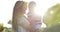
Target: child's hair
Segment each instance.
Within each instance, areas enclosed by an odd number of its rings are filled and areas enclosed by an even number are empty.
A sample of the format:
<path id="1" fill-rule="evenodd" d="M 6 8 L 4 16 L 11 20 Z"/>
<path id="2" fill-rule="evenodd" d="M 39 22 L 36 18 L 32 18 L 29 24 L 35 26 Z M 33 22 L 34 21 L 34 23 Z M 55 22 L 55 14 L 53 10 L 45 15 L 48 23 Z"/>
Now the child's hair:
<path id="1" fill-rule="evenodd" d="M 29 3 L 30 8 L 32 6 L 36 6 L 36 2 L 32 1 Z"/>

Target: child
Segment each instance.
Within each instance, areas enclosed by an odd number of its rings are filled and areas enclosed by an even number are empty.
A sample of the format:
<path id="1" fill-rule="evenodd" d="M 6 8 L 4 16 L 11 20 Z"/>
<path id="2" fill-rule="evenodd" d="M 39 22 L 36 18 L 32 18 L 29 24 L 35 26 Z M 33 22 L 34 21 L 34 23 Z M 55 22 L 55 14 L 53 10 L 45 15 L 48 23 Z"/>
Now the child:
<path id="1" fill-rule="evenodd" d="M 35 32 L 39 32 L 40 31 L 41 23 L 42 25 L 41 21 L 41 17 L 34 14 L 34 9 L 36 5 L 37 4 L 33 1 L 32 0 L 29 4 L 29 11 L 27 15 L 28 15 L 28 19 L 30 23 L 30 24 L 35 30 Z"/>

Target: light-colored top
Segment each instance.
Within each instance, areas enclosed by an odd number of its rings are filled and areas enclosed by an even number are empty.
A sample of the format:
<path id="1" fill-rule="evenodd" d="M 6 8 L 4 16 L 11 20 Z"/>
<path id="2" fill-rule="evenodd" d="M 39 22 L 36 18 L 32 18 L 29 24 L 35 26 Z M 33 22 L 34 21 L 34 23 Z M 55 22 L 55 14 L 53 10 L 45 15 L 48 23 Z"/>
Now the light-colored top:
<path id="1" fill-rule="evenodd" d="M 25 28 L 20 25 L 20 24 L 25 25 L 29 24 L 29 22 L 24 15 L 18 17 L 18 23 L 17 21 L 18 25 L 18 32 L 29 32 L 29 31 L 25 29 Z"/>

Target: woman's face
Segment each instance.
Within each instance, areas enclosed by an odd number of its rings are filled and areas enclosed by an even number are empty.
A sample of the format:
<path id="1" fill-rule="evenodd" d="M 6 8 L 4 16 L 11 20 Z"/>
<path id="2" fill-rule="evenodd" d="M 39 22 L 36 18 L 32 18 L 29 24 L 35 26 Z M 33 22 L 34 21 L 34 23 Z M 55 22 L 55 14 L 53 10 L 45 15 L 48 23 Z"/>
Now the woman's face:
<path id="1" fill-rule="evenodd" d="M 25 13 L 27 9 L 27 8 L 26 4 L 24 4 L 21 9 L 20 9 L 22 13 Z"/>

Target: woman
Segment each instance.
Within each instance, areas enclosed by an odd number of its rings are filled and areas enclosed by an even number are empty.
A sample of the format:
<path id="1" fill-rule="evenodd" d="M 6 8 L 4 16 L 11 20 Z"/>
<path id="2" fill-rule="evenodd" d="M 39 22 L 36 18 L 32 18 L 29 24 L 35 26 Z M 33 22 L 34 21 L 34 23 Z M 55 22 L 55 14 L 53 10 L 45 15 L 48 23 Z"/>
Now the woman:
<path id="1" fill-rule="evenodd" d="M 12 25 L 14 32 L 29 32 L 29 30 L 31 30 L 30 24 L 28 20 L 26 18 L 24 14 L 25 14 L 27 7 L 27 3 L 23 1 L 17 1 L 15 5 L 13 10 L 13 14 Z"/>

